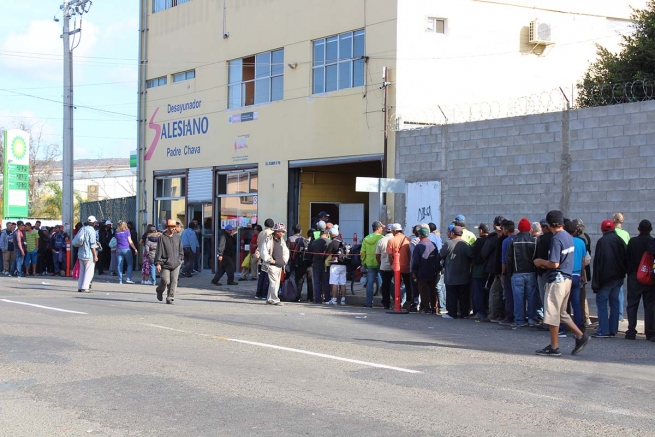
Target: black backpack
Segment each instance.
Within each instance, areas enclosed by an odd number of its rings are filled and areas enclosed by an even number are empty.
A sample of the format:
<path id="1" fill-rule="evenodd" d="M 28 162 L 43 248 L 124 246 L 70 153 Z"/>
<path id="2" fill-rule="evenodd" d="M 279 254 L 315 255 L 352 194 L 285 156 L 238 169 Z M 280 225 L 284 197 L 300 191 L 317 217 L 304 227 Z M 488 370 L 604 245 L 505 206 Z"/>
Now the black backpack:
<path id="1" fill-rule="evenodd" d="M 356 244 L 358 245 L 353 245 L 351 249 L 350 248 L 350 253 L 352 256 L 350 257 L 351 261 L 350 263 L 351 267 L 356 267 L 354 268 L 361 266 L 362 262 L 361 261 L 361 251 L 362 245 L 360 244 Z"/>
<path id="2" fill-rule="evenodd" d="M 294 268 L 300 270 L 307 269 L 311 265 L 312 259 L 311 255 L 308 254 L 308 249 L 309 245 L 307 240 L 304 238 L 298 238 L 293 249 L 293 255 L 292 259 Z"/>
<path id="3" fill-rule="evenodd" d="M 337 263 L 341 265 L 350 265 L 352 261 L 351 253 L 352 247 L 351 245 L 340 242 L 339 248 L 337 252 Z"/>

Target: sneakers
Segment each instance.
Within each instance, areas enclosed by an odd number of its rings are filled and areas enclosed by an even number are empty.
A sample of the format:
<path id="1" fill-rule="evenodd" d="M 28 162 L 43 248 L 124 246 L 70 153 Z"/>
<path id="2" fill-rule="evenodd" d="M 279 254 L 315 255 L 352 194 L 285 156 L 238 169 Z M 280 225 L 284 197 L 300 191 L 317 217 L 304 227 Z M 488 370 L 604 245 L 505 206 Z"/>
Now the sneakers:
<path id="1" fill-rule="evenodd" d="M 232 281 L 230 282 L 228 282 L 227 285 L 239 285 L 238 282 Z"/>
<path id="2" fill-rule="evenodd" d="M 565 331 L 559 331 L 558 334 L 558 338 L 566 338 L 566 336 L 567 336 Z"/>
<path id="3" fill-rule="evenodd" d="M 153 282 L 149 280 L 145 281 L 142 281 L 142 284 L 145 285 L 153 285 Z"/>
<path id="4" fill-rule="evenodd" d="M 344 296 L 343 298 L 341 298 L 340 304 L 342 305 L 346 305 L 346 300 Z"/>
<path id="5" fill-rule="evenodd" d="M 575 339 L 575 346 L 572 352 L 572 355 L 576 355 L 584 349 L 589 341 L 589 336 L 585 334 L 583 337 Z"/>
<path id="6" fill-rule="evenodd" d="M 536 354 L 542 356 L 552 356 L 557 357 L 561 356 L 561 352 L 560 352 L 559 348 L 555 349 L 552 348 L 550 344 L 544 348 L 536 351 Z"/>
<path id="7" fill-rule="evenodd" d="M 163 299 L 163 291 L 157 291 L 156 294 L 157 292 L 157 297 L 158 301 L 162 301 Z"/>
<path id="8" fill-rule="evenodd" d="M 336 305 L 337 303 L 336 299 L 332 299 L 330 300 L 325 302 L 326 305 Z"/>
<path id="9" fill-rule="evenodd" d="M 455 319 L 447 314 L 444 314 L 440 316 L 444 319 Z"/>
<path id="10" fill-rule="evenodd" d="M 597 338 L 610 338 L 610 335 L 608 334 L 601 334 L 598 333 L 594 334 L 590 337 Z"/>
<path id="11" fill-rule="evenodd" d="M 167 299 L 166 301 L 166 305 L 167 304 L 173 305 L 174 304 L 173 299 Z"/>
<path id="12" fill-rule="evenodd" d="M 134 281 L 130 280 L 132 279 L 127 279 L 126 278 L 125 283 L 130 284 L 135 284 Z"/>
<path id="13" fill-rule="evenodd" d="M 503 319 L 505 320 L 498 321 L 499 325 L 507 326 L 511 326 L 515 323 L 514 322 L 507 319 Z"/>

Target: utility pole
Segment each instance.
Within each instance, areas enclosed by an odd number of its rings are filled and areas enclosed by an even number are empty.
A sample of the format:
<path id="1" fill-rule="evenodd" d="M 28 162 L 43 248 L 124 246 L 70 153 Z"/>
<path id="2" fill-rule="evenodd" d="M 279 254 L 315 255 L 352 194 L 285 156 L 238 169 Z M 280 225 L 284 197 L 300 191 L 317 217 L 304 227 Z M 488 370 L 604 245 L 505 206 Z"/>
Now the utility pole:
<path id="1" fill-rule="evenodd" d="M 388 121 L 388 88 L 391 84 L 388 80 L 388 68 L 383 66 L 382 76 L 383 82 L 380 87 L 384 92 L 383 112 L 384 118 L 384 142 L 382 178 L 387 178 L 388 168 Z M 382 223 L 387 223 L 386 202 L 386 194 L 383 193 L 380 181 L 379 186 L 380 217 Z"/>
<path id="2" fill-rule="evenodd" d="M 74 175 L 74 112 L 73 89 L 73 51 L 79 44 L 81 37 L 82 15 L 89 12 L 92 0 L 65 0 L 60 7 L 63 14 L 63 31 L 62 36 L 64 53 L 63 58 L 64 67 L 63 126 L 62 197 L 62 222 L 69 235 L 72 230 L 74 205 L 73 187 Z M 70 19 L 76 15 L 80 16 L 79 28 L 76 16 L 74 29 L 70 31 Z M 75 44 L 71 45 L 71 36 L 72 36 Z M 78 38 L 74 38 L 76 34 L 80 34 Z"/>

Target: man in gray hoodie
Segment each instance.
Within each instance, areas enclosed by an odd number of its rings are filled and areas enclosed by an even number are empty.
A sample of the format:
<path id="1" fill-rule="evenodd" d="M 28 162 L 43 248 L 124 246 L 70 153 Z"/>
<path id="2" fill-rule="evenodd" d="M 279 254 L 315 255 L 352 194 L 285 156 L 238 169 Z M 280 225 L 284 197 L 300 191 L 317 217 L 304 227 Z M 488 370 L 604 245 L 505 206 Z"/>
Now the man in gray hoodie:
<path id="1" fill-rule="evenodd" d="M 184 252 L 179 233 L 176 230 L 177 225 L 175 220 L 167 220 L 167 228 L 164 234 L 162 234 L 157 245 L 154 262 L 157 270 L 161 275 L 160 282 L 156 289 L 158 301 L 163 301 L 163 291 L 168 288 L 166 303 L 173 304 L 176 289 L 179 275 L 180 267 L 184 259 Z"/>

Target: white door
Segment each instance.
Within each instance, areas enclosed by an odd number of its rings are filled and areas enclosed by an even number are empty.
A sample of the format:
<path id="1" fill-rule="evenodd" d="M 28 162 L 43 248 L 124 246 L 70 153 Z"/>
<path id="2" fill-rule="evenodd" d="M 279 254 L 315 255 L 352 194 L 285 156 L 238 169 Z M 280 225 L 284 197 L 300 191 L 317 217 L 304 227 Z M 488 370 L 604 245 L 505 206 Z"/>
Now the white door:
<path id="1" fill-rule="evenodd" d="M 339 204 L 339 229 L 345 243 L 353 244 L 355 236 L 356 235 L 358 245 L 360 243 L 365 235 L 364 216 L 364 204 Z"/>

